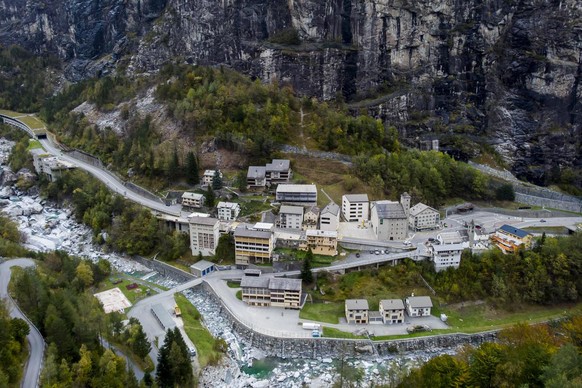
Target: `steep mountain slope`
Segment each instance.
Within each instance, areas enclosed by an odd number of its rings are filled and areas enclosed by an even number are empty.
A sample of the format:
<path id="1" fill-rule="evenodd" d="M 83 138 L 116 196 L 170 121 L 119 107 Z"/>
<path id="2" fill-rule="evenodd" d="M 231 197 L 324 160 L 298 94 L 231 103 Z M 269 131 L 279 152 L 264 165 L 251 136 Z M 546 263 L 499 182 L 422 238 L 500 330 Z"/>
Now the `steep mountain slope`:
<path id="1" fill-rule="evenodd" d="M 396 126 L 410 145 L 425 137 L 440 139 L 445 148 L 459 148 L 452 134 L 461 134 L 474 141 L 492 143 L 518 175 L 540 183 L 564 180 L 580 181 L 580 176 L 569 172 L 567 167 L 580 165 L 581 95 L 582 1 L 578 0 L 471 0 L 467 1 L 403 0 L 291 0 L 287 1 L 243 0 L 236 1 L 178 0 L 170 2 L 163 0 L 105 0 L 98 2 L 83 0 L 0 0 L 0 42 L 21 44 L 37 53 L 49 50 L 68 62 L 66 73 L 71 80 L 109 72 L 114 64 L 123 64 L 131 73 L 157 71 L 163 64 L 177 57 L 191 63 L 214 65 L 224 64 L 265 81 L 277 80 L 291 85 L 299 93 L 324 99 L 345 98 L 356 111 L 366 110 Z"/>

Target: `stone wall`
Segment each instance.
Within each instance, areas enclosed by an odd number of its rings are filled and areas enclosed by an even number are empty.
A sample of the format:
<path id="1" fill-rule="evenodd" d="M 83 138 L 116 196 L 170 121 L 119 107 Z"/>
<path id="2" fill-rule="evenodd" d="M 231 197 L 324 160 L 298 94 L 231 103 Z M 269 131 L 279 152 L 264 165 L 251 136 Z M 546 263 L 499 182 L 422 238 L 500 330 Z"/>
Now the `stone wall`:
<path id="1" fill-rule="evenodd" d="M 90 164 L 96 167 L 103 168 L 103 164 L 100 159 L 92 155 L 80 150 L 75 149 L 69 152 L 68 151 L 68 156 L 72 157 L 72 158 L 80 160 Z"/>
<path id="2" fill-rule="evenodd" d="M 132 256 L 132 260 L 133 260 L 149 268 L 158 272 L 163 276 L 169 277 L 176 281 L 181 282 L 186 282 L 194 279 L 196 277 L 189 273 L 165 263 L 158 260 L 152 260 L 139 256 Z"/>
<path id="3" fill-rule="evenodd" d="M 474 334 L 450 334 L 397 340 L 375 341 L 363 339 L 305 338 L 284 338 L 263 334 L 253 330 L 247 325 L 239 321 L 220 300 L 208 284 L 204 282 L 199 288 L 198 292 L 206 293 L 207 299 L 221 305 L 220 313 L 225 315 L 232 323 L 232 330 L 236 332 L 245 345 L 257 348 L 269 355 L 284 358 L 315 358 L 336 357 L 342 353 L 350 357 L 360 357 L 365 358 L 381 356 L 397 353 L 422 350 L 423 351 L 437 351 L 441 349 L 455 348 L 465 344 L 476 345 L 496 339 L 498 332 L 494 331 Z"/>

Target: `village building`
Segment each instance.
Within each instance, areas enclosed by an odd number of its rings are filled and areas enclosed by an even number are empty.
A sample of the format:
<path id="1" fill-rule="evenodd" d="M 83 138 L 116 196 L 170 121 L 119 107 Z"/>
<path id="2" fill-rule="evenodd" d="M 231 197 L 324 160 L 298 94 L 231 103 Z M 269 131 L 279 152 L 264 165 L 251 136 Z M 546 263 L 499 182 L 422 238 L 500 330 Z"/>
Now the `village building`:
<path id="1" fill-rule="evenodd" d="M 247 187 L 251 189 L 262 188 L 266 187 L 266 170 L 264 166 L 249 166 L 247 173 Z"/>
<path id="2" fill-rule="evenodd" d="M 267 184 L 273 184 L 288 183 L 292 177 L 292 171 L 290 167 L 290 161 L 285 159 L 273 159 L 271 163 L 266 164 L 265 169 L 265 176 Z"/>
<path id="3" fill-rule="evenodd" d="M 218 202 L 217 209 L 218 219 L 222 221 L 232 221 L 236 219 L 240 213 L 241 209 L 240 205 L 238 203 L 230 202 Z"/>
<path id="4" fill-rule="evenodd" d="M 440 214 L 437 210 L 422 203 L 419 203 L 409 209 L 409 227 L 414 231 L 418 231 L 436 229 L 440 226 Z"/>
<path id="5" fill-rule="evenodd" d="M 243 276 L 241 280 L 242 296 L 242 300 L 249 305 L 254 306 L 264 306 L 281 307 L 293 309 L 299 309 L 301 306 L 302 286 L 301 279 L 282 278 L 259 276 L 254 275 L 252 276 Z"/>
<path id="6" fill-rule="evenodd" d="M 348 222 L 358 222 L 367 221 L 369 218 L 369 200 L 367 194 L 351 194 L 347 195 L 342 195 L 342 212 L 344 219 Z"/>
<path id="7" fill-rule="evenodd" d="M 275 194 L 276 201 L 284 203 L 302 205 L 300 206 L 311 205 L 315 205 L 317 202 L 317 187 L 314 185 L 305 185 L 283 184 L 279 184 Z"/>
<path id="8" fill-rule="evenodd" d="M 308 230 L 305 232 L 305 236 L 299 247 L 300 249 L 305 250 L 311 249 L 313 254 L 332 256 L 336 256 L 338 253 L 337 249 L 338 239 L 338 235 L 336 231 Z"/>
<path id="9" fill-rule="evenodd" d="M 459 268 L 461 259 L 462 253 L 465 248 L 465 244 L 461 243 L 453 243 L 449 244 L 431 244 L 430 251 L 434 265 L 435 271 L 439 272 L 448 268 Z"/>
<path id="10" fill-rule="evenodd" d="M 320 226 L 320 230 L 329 231 L 337 231 L 339 226 L 340 214 L 340 207 L 333 202 L 331 202 L 321 211 L 319 224 Z"/>
<path id="11" fill-rule="evenodd" d="M 182 198 L 182 206 L 192 208 L 199 208 L 203 207 L 205 200 L 205 198 L 203 194 L 196 193 L 190 192 L 184 192 L 181 198 Z"/>
<path id="12" fill-rule="evenodd" d="M 505 224 L 498 229 L 491 238 L 491 241 L 506 254 L 516 252 L 520 246 L 527 249 L 531 247 L 533 235 L 521 229 Z"/>
<path id="13" fill-rule="evenodd" d="M 303 228 L 305 230 L 314 229 L 318 229 L 318 223 L 320 214 L 320 210 L 319 207 L 315 206 L 310 206 L 304 211 Z"/>
<path id="14" fill-rule="evenodd" d="M 37 174 L 46 176 L 51 182 L 55 182 L 58 178 L 62 177 L 62 172 L 76 168 L 73 164 L 59 158 L 46 153 L 42 148 L 33 148 L 30 152 L 33 157 L 33 165 Z"/>
<path id="15" fill-rule="evenodd" d="M 206 260 L 200 260 L 190 266 L 190 272 L 194 275 L 199 278 L 203 277 L 215 271 L 216 271 L 216 267 L 215 263 L 210 262 Z"/>
<path id="16" fill-rule="evenodd" d="M 372 229 L 378 240 L 383 241 L 401 241 L 406 239 L 408 235 L 408 213 L 410 205 L 410 196 L 406 193 L 401 195 L 400 203 L 386 200 L 371 202 L 371 220 Z"/>
<path id="17" fill-rule="evenodd" d="M 271 261 L 274 243 L 272 228 L 272 224 L 267 224 L 263 225 L 259 223 L 254 226 L 243 224 L 239 225 L 234 231 L 235 249 L 235 264 L 244 266 L 255 263 L 267 263 Z M 270 225 L 270 230 L 267 226 Z"/>
<path id="18" fill-rule="evenodd" d="M 400 299 L 387 299 L 379 301 L 379 311 L 382 318 L 384 324 L 396 324 L 404 322 L 404 313 L 405 309 L 403 301 Z"/>
<path id="19" fill-rule="evenodd" d="M 406 310 L 408 315 L 411 317 L 416 317 L 429 316 L 433 305 L 430 297 L 426 296 L 410 296 L 405 299 Z"/>
<path id="20" fill-rule="evenodd" d="M 190 216 L 188 217 L 190 236 L 190 244 L 192 255 L 195 256 L 199 255 L 200 253 L 204 256 L 214 255 L 216 247 L 218 243 L 220 222 L 218 219 L 210 217 Z"/>
<path id="21" fill-rule="evenodd" d="M 279 227 L 286 229 L 301 229 L 303 221 L 303 207 L 299 206 L 282 205 L 279 211 Z"/>
<path id="22" fill-rule="evenodd" d="M 368 301 L 364 299 L 349 299 L 345 301 L 345 315 L 347 323 L 350 324 L 354 323 L 357 324 L 368 324 L 368 318 L 369 308 Z"/>
<path id="23" fill-rule="evenodd" d="M 205 171 L 202 177 L 201 185 L 205 187 L 212 185 L 212 182 L 216 172 L 216 170 L 205 170 Z M 219 173 L 219 177 L 222 178 L 223 176 L 222 172 L 218 171 Z"/>

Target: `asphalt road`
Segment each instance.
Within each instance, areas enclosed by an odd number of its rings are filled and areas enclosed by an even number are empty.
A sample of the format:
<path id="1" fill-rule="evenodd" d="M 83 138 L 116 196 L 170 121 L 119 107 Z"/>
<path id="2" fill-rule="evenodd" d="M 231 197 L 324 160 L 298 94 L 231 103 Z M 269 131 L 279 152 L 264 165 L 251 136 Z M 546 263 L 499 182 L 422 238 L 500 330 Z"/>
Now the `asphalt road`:
<path id="1" fill-rule="evenodd" d="M 23 319 L 29 323 L 30 328 L 30 332 L 27 338 L 29 345 L 29 356 L 26 365 L 21 387 L 28 388 L 36 387 L 40 376 L 45 348 L 45 342 L 42 336 L 33 325 L 31 325 L 26 316 L 16 307 L 11 298 L 8 298 L 8 285 L 11 274 L 11 267 L 17 266 L 22 267 L 26 267 L 35 266 L 34 260 L 28 259 L 23 259 L 12 259 L 0 264 L 0 298 L 6 300 L 11 317 Z"/>
<path id="2" fill-rule="evenodd" d="M 181 216 L 181 205 L 167 206 L 158 200 L 154 200 L 144 197 L 138 193 L 127 188 L 120 180 L 107 170 L 97 167 L 78 159 L 72 157 L 58 149 L 48 138 L 39 140 L 46 151 L 88 172 L 106 185 L 110 189 L 115 192 L 136 203 L 156 211 L 174 216 Z"/>

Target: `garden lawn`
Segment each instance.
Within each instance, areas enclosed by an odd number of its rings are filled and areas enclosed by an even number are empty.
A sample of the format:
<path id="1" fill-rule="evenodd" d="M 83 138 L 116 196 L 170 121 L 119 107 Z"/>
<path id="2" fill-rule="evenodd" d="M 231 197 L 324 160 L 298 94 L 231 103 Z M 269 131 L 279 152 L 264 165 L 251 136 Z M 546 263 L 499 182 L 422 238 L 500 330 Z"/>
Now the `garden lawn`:
<path id="1" fill-rule="evenodd" d="M 334 338 L 358 339 L 363 339 L 367 338 L 366 336 L 358 335 L 356 335 L 352 333 L 342 331 L 338 329 L 323 326 L 323 337 Z"/>
<path id="2" fill-rule="evenodd" d="M 344 303 L 336 302 L 334 303 L 306 303 L 303 308 L 300 312 L 299 317 L 302 319 L 311 320 L 319 322 L 323 322 L 335 324 L 339 323 L 339 317 L 344 316 L 345 312 Z"/>
<path id="3" fill-rule="evenodd" d="M 187 298 L 183 295 L 178 293 L 174 295 L 176 303 L 181 311 L 184 324 L 184 330 L 196 347 L 201 370 L 208 365 L 216 363 L 222 356 L 221 352 L 215 350 L 215 346 L 216 340 L 202 324 L 200 320 L 200 314 Z"/>

